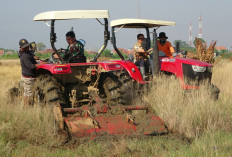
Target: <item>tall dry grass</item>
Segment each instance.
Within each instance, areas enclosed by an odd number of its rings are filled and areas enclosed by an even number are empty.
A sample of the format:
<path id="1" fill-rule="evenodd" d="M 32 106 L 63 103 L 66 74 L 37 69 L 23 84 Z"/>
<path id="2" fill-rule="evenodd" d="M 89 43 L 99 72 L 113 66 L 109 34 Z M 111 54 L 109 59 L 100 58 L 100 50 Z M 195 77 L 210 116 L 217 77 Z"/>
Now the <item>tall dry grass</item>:
<path id="1" fill-rule="evenodd" d="M 157 84 L 153 86 L 151 91 L 148 96 L 148 101 L 159 115 L 167 124 L 172 132 L 176 132 L 184 135 L 191 138 L 199 137 L 199 135 L 209 131 L 215 131 L 219 130 L 232 131 L 232 93 L 231 91 L 232 87 L 232 83 L 229 78 L 232 78 L 231 68 L 232 66 L 232 62 L 222 62 L 221 64 L 217 64 L 214 68 L 213 74 L 213 78 L 212 82 L 220 88 L 221 92 L 218 100 L 216 101 L 211 98 L 210 94 L 210 90 L 207 82 L 203 83 L 198 91 L 195 91 L 184 93 L 184 91 L 180 88 L 178 80 L 174 77 L 170 77 L 162 76 L 158 78 Z"/>
<path id="2" fill-rule="evenodd" d="M 17 84 L 20 80 L 21 71 L 19 61 L 0 61 L 0 127 L 0 156 L 192 156 L 205 156 L 214 154 L 218 155 L 217 149 L 223 150 L 226 155 L 231 154 L 230 150 L 227 150 L 227 146 L 231 146 L 230 142 L 232 138 L 230 134 L 225 136 L 223 132 L 231 132 L 232 114 L 231 110 L 232 102 L 232 83 L 230 79 L 232 76 L 231 72 L 232 62 L 221 62 L 216 65 L 213 71 L 213 83 L 220 88 L 221 93 L 218 101 L 212 100 L 208 93 L 207 83 L 203 84 L 198 92 L 185 94 L 180 88 L 179 83 L 174 77 L 168 78 L 164 76 L 157 79 L 157 84 L 152 87 L 152 89 L 148 95 L 144 95 L 147 102 L 151 104 L 155 110 L 166 123 L 171 131 L 195 139 L 191 145 L 180 138 L 176 138 L 171 135 L 151 138 L 150 137 L 132 138 L 120 138 L 117 140 L 92 141 L 84 143 L 78 143 L 77 147 L 71 149 L 64 147 L 53 147 L 59 143 L 55 132 L 53 118 L 48 109 L 34 108 L 23 108 L 23 104 L 20 100 L 11 104 L 7 103 L 6 91 Z M 213 133 L 208 136 L 208 132 Z M 225 146 L 225 149 L 220 146 Z"/>
<path id="3" fill-rule="evenodd" d="M 196 48 L 198 56 L 198 58 L 201 62 L 202 61 L 210 63 L 213 63 L 214 51 L 216 43 L 216 41 L 212 41 L 209 46 L 210 47 L 208 47 L 206 42 L 203 43 L 202 39 L 198 38 L 196 38 Z"/>
<path id="4" fill-rule="evenodd" d="M 9 89 L 17 85 L 20 80 L 21 74 L 21 69 L 18 60 L 14 60 L 10 61 L 0 61 L 0 91 L 0 128 L 1 138 L 13 145 L 14 141 L 25 141 L 32 144 L 37 145 L 44 143 L 51 144 L 56 144 L 55 135 L 55 131 L 54 120 L 52 115 L 49 109 L 43 108 L 32 108 L 34 107 L 24 108 L 22 100 L 19 99 L 14 102 L 9 103 L 9 98 L 7 92 Z"/>
<path id="5" fill-rule="evenodd" d="M 188 52 L 187 57 L 188 58 L 194 59 L 202 61 L 213 64 L 215 60 L 214 59 L 214 53 L 215 47 L 217 42 L 216 41 L 212 41 L 209 46 L 208 48 L 207 43 L 202 41 L 202 39 L 198 38 L 196 38 L 196 52 L 198 53 Z"/>
<path id="6" fill-rule="evenodd" d="M 219 99 L 216 101 L 211 98 L 207 83 L 202 84 L 200 90 L 186 93 L 181 89 L 178 80 L 174 77 L 160 76 L 156 81 L 156 85 L 153 86 L 148 95 L 144 95 L 146 101 L 151 104 L 160 117 L 163 118 L 173 132 L 177 132 L 189 137 L 196 137 L 206 131 L 210 131 L 221 129 L 231 131 L 232 129 L 231 125 L 232 121 L 231 111 L 232 99 L 232 83 L 229 78 L 232 78 L 232 73 L 230 73 L 232 65 L 232 62 L 223 61 L 216 65 L 213 70 L 213 78 L 212 82 L 219 87 L 221 91 Z M 16 102 L 16 104 L 7 104 L 7 90 L 17 85 L 20 79 L 21 71 L 19 61 L 1 61 L 0 68 L 1 68 L 0 75 L 1 86 L 0 91 L 0 107 L 1 119 L 9 119 L 6 121 L 11 121 L 16 127 L 18 125 L 23 131 L 22 126 L 24 122 L 29 123 L 27 119 L 28 118 L 32 124 L 35 120 L 39 128 L 35 127 L 39 133 L 41 127 L 48 128 L 52 126 L 51 118 L 48 112 L 47 113 L 41 109 L 27 109 L 23 108 L 22 102 Z M 52 137 L 52 129 L 43 130 L 49 132 Z M 1 124 L 6 127 L 5 122 Z M 48 121 L 44 120 L 48 118 Z"/>

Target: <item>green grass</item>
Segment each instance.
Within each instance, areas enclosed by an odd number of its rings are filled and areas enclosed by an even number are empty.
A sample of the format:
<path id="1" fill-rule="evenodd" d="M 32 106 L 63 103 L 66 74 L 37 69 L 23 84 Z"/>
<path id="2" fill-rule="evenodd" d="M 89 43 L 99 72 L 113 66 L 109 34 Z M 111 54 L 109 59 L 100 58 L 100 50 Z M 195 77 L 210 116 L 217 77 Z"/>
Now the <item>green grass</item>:
<path id="1" fill-rule="evenodd" d="M 114 53 L 113 55 L 110 51 L 111 50 L 105 50 L 101 56 L 104 57 L 108 57 L 114 59 L 119 59 L 121 58 L 117 55 L 119 54 Z M 0 60 L 14 59 L 18 59 L 18 53 L 14 53 L 12 54 L 5 54 L 1 56 L 0 54 Z M 51 55 L 53 53 L 37 53 L 39 52 L 35 53 L 35 56 L 38 56 L 40 59 L 45 60 L 43 59 L 48 59 Z M 93 54 L 89 54 L 86 52 L 85 51 L 85 56 L 88 58 L 93 59 L 97 54 L 98 53 Z M 129 57 L 126 54 L 122 53 L 122 54 L 124 57 L 125 58 Z"/>
<path id="2" fill-rule="evenodd" d="M 15 53 L 11 54 L 5 54 L 1 56 L 0 54 L 0 59 L 6 60 L 7 59 L 18 59 L 18 53 Z"/>
<path id="3" fill-rule="evenodd" d="M 93 156 L 97 157 L 104 156 L 165 156 L 171 156 L 175 157 L 184 156 L 194 157 L 199 156 L 232 156 L 232 134 L 224 132 L 220 132 L 212 133 L 208 133 L 202 136 L 201 138 L 193 140 L 191 144 L 180 137 L 174 135 L 170 135 L 159 137 L 148 137 L 130 138 L 120 137 L 117 139 L 111 140 L 113 139 L 86 141 L 80 144 L 61 146 L 58 147 L 44 144 L 40 145 L 36 145 L 30 144 L 24 141 L 20 141 L 14 142 L 10 141 L 6 141 L 2 135 L 2 133 L 0 137 L 0 156 L 46 156 L 50 157 L 75 156 Z"/>

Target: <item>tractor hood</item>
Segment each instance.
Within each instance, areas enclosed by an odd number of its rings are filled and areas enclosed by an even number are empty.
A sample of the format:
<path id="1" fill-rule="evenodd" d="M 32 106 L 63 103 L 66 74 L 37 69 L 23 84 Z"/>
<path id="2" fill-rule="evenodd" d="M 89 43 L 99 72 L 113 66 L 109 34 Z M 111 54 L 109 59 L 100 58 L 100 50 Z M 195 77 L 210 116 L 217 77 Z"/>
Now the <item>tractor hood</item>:
<path id="1" fill-rule="evenodd" d="M 207 63 L 202 61 L 191 59 L 186 58 L 172 57 L 174 58 L 167 57 L 163 57 L 165 58 L 160 58 L 160 61 L 163 62 L 172 62 L 181 63 L 194 65 L 201 66 L 205 66 L 212 67 L 212 64 Z"/>

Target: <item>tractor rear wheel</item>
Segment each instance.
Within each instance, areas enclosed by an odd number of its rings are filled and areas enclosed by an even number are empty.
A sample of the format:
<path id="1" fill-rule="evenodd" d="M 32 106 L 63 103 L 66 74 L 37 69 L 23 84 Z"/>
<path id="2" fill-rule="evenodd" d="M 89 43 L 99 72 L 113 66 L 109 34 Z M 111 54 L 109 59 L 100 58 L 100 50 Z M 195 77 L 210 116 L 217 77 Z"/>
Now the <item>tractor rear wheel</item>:
<path id="1" fill-rule="evenodd" d="M 56 122 L 61 130 L 65 129 L 64 128 L 63 118 L 61 108 L 65 103 L 64 98 L 64 94 L 62 90 L 62 86 L 59 84 L 55 78 L 49 75 L 42 75 L 37 77 L 33 88 L 33 97 L 34 105 L 45 106 L 50 106 L 52 111 L 54 114 Z"/>
<path id="2" fill-rule="evenodd" d="M 60 104 L 60 103 L 63 104 L 64 102 L 63 96 L 62 87 L 57 81 L 54 77 L 47 75 L 42 75 L 37 77 L 33 88 L 34 104 L 37 105 L 43 105 Z"/>
<path id="3" fill-rule="evenodd" d="M 119 72 L 115 72 L 115 74 L 118 78 L 118 80 L 119 80 L 121 84 L 121 88 L 120 88 L 122 95 L 122 104 L 125 105 L 132 105 L 133 103 L 132 104 L 133 100 L 133 97 L 135 97 L 136 89 L 133 85 L 133 83 L 132 79 L 128 73 L 126 72 L 128 71 L 117 71 Z"/>
<path id="4" fill-rule="evenodd" d="M 122 85 L 118 79 L 119 78 L 112 73 L 109 72 L 101 74 L 101 77 L 99 83 L 99 93 L 102 98 L 106 100 L 109 105 L 122 105 L 122 96 L 123 92 L 121 90 Z"/>

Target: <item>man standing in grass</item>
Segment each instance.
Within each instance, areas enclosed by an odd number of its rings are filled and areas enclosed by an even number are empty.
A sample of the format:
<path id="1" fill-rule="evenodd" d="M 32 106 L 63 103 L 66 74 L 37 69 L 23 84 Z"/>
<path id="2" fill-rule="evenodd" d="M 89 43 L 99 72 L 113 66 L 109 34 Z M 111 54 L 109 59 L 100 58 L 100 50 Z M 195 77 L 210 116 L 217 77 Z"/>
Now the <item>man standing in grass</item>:
<path id="1" fill-rule="evenodd" d="M 37 64 L 36 59 L 35 61 L 34 55 L 29 49 L 29 43 L 26 39 L 22 39 L 19 41 L 20 49 L 19 54 L 20 62 L 22 70 L 22 74 L 21 81 L 23 85 L 24 93 L 24 105 L 27 106 L 31 104 L 32 104 L 32 88 L 34 84 L 35 80 L 35 75 L 36 67 L 37 67 L 41 64 Z"/>

